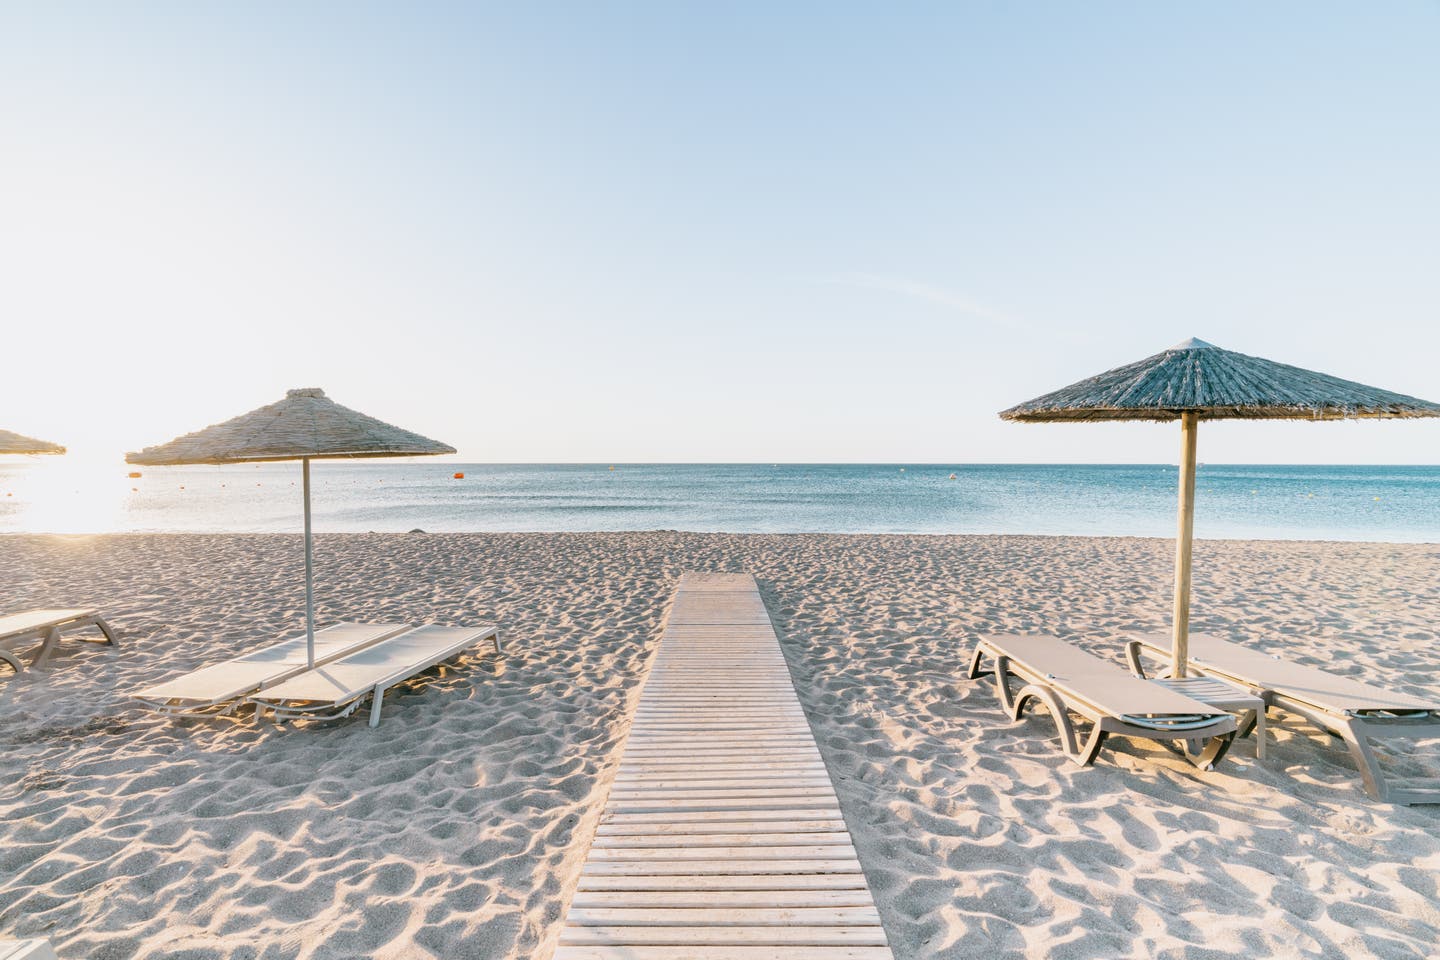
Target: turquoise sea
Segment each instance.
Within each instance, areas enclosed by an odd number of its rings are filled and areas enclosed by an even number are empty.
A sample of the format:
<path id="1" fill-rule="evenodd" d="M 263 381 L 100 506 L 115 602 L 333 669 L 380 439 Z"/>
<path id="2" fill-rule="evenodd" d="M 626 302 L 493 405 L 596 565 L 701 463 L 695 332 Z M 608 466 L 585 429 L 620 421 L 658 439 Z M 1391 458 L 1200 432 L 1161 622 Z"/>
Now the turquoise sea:
<path id="1" fill-rule="evenodd" d="M 557 531 L 675 530 L 750 532 L 902 532 L 1172 536 L 1178 471 L 1174 465 L 736 464 L 490 465 L 426 461 L 388 462 L 327 461 L 313 465 L 315 525 L 319 531 Z M 132 479 L 123 467 L 72 469 L 58 458 L 0 463 L 0 532 L 245 532 L 292 531 L 300 529 L 300 465 L 293 463 L 219 467 L 148 468 Z M 1440 466 L 1257 466 L 1204 465 L 1197 480 L 1197 537 L 1270 538 L 1440 542 Z"/>

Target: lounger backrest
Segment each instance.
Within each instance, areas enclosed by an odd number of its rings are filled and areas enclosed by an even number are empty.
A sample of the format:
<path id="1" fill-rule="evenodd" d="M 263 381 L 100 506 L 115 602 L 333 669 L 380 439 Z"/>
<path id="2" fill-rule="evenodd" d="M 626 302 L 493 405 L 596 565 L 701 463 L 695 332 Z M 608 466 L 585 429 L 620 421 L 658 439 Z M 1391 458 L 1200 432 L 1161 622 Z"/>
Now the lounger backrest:
<path id="1" fill-rule="evenodd" d="M 1191 634 L 1189 640 L 1190 659 L 1201 669 L 1226 676 L 1252 688 L 1274 692 L 1337 714 L 1349 712 L 1380 711 L 1440 710 L 1440 698 L 1429 699 L 1411 696 L 1278 657 L 1264 651 L 1227 641 L 1209 634 Z M 1170 650 L 1169 638 L 1146 637 L 1147 642 L 1163 650 Z"/>
<path id="2" fill-rule="evenodd" d="M 1184 715 L 1214 716 L 1220 713 L 1216 708 L 1167 689 L 1155 683 L 1132 676 L 1119 665 L 1094 656 L 1070 643 L 1049 635 L 987 635 L 984 640 L 997 653 L 1008 657 L 1028 673 L 1055 688 L 1067 697 L 1085 701 L 1108 716 L 1145 715 L 1153 716 Z"/>

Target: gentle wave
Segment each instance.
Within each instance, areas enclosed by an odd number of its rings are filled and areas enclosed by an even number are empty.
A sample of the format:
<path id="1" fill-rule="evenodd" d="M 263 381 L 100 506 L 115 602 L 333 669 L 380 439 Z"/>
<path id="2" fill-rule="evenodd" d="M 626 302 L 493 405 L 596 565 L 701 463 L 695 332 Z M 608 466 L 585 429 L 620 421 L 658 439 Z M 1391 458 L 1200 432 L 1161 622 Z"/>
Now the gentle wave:
<path id="1" fill-rule="evenodd" d="M 967 533 L 1173 536 L 1177 469 L 1166 465 L 615 465 L 493 465 L 417 462 L 315 462 L 314 466 L 314 524 L 319 531 L 552 531 L 669 529 L 730 532 Z M 146 469 L 135 479 L 112 467 L 80 469 L 58 460 L 17 460 L 0 465 L 0 532 L 257 532 L 298 530 L 301 516 L 298 464 Z M 1207 466 L 1198 475 L 1196 533 L 1201 537 L 1440 542 L 1440 466 Z"/>

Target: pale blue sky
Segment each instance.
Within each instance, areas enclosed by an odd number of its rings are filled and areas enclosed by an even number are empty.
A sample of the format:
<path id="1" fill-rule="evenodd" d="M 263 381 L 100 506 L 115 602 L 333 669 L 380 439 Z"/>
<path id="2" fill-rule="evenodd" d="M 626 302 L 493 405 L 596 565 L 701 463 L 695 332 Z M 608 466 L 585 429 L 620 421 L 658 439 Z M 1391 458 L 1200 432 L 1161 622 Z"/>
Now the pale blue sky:
<path id="1" fill-rule="evenodd" d="M 272 401 L 288 386 L 322 385 L 339 401 L 451 443 L 474 460 L 1173 461 L 1177 430 L 1159 425 L 1019 427 L 996 420 L 1000 408 L 1192 337 L 1440 401 L 1440 6 L 1435 3 L 1136 3 L 738 4 L 7 4 L 0 7 L 0 306 L 8 359 L 0 390 L 0 424 L 106 458 Z M 1205 428 L 1201 457 L 1212 462 L 1440 462 L 1440 422 L 1398 424 L 1221 424 Z"/>

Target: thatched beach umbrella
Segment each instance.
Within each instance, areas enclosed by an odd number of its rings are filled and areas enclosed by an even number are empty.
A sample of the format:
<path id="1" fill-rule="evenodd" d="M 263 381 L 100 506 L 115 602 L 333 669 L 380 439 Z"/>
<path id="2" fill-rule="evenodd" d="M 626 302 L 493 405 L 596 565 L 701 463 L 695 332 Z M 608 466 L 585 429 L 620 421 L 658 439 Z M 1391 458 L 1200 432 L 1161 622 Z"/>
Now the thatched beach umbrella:
<path id="1" fill-rule="evenodd" d="M 303 481 L 306 601 L 307 664 L 314 667 L 314 621 L 310 475 L 311 459 L 388 457 L 451 454 L 456 449 L 383 422 L 340 405 L 327 398 L 321 388 L 290 389 L 283 400 L 227 421 L 180 437 L 168 443 L 126 455 L 129 463 L 143 465 L 223 464 L 301 460 Z"/>
<path id="2" fill-rule="evenodd" d="M 1200 420 L 1237 419 L 1315 420 L 1440 417 L 1439 404 L 1220 348 L 1194 338 L 1159 354 L 1108 371 L 1000 412 L 1003 419 L 1025 422 L 1068 422 L 1125 420 L 1180 421 L 1182 428 L 1173 625 L 1172 676 L 1185 677 L 1187 665 L 1197 429 Z"/>
<path id="3" fill-rule="evenodd" d="M 63 454 L 67 451 L 63 446 L 45 441 L 27 437 L 7 430 L 0 430 L 0 454 L 13 455 L 58 455 Z"/>

